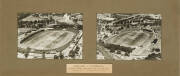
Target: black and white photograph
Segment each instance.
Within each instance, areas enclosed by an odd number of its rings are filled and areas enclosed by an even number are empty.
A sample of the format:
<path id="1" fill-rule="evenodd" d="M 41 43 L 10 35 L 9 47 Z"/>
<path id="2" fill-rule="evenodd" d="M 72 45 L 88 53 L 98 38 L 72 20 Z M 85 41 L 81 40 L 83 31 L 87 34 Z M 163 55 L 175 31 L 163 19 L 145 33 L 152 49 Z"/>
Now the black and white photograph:
<path id="1" fill-rule="evenodd" d="M 82 56 L 83 35 L 83 22 L 82 24 L 83 18 L 83 14 L 81 13 L 40 13 L 22 12 L 17 14 L 17 24 L 18 32 L 17 37 L 18 39 L 17 44 L 18 42 L 17 58 L 22 59 L 82 59 L 83 54 Z"/>
<path id="2" fill-rule="evenodd" d="M 97 16 L 97 27 L 96 25 L 97 31 L 97 43 L 96 41 L 97 51 L 96 53 L 97 57 L 95 58 L 99 59 L 103 59 L 118 60 L 161 60 L 162 56 L 161 49 L 161 21 L 162 19 L 161 14 L 150 14 L 130 13 L 98 13 Z"/>

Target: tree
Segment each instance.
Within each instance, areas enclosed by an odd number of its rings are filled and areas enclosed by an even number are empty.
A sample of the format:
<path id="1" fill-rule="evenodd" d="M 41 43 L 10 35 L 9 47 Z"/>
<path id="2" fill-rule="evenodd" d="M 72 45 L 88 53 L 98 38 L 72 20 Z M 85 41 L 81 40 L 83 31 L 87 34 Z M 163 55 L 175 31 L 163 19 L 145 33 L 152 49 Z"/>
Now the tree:
<path id="1" fill-rule="evenodd" d="M 42 53 L 42 58 L 45 59 L 45 52 Z"/>
<path id="2" fill-rule="evenodd" d="M 156 44 L 158 40 L 159 39 L 155 39 L 151 42 L 154 44 Z"/>
<path id="3" fill-rule="evenodd" d="M 78 30 L 82 30 L 83 28 L 83 26 L 81 25 L 76 25 Z"/>
<path id="4" fill-rule="evenodd" d="M 160 49 L 158 48 L 154 50 L 157 52 L 160 52 Z"/>
<path id="5" fill-rule="evenodd" d="M 109 35 L 105 35 L 104 38 L 107 38 L 108 36 Z"/>
<path id="6" fill-rule="evenodd" d="M 29 53 L 26 53 L 24 55 L 26 59 L 29 55 Z"/>
<path id="7" fill-rule="evenodd" d="M 31 48 L 27 47 L 27 48 L 24 55 L 26 59 L 27 57 L 28 59 L 29 53 L 31 50 Z"/>
<path id="8" fill-rule="evenodd" d="M 119 50 L 118 49 L 117 54 L 121 54 L 121 51 Z"/>
<path id="9" fill-rule="evenodd" d="M 78 51 L 81 49 L 77 46 L 75 50 L 75 54 L 78 54 Z"/>
<path id="10" fill-rule="evenodd" d="M 159 53 L 157 54 L 154 53 L 150 54 L 144 59 L 149 60 L 156 60 L 157 58 L 161 58 L 161 54 Z"/>
<path id="11" fill-rule="evenodd" d="M 54 55 L 54 59 L 58 59 L 58 56 L 56 55 Z"/>
<path id="12" fill-rule="evenodd" d="M 59 57 L 60 59 L 64 59 L 64 55 L 60 52 Z"/>
<path id="13" fill-rule="evenodd" d="M 125 56 L 129 56 L 129 52 L 128 54 L 126 51 Z"/>
<path id="14" fill-rule="evenodd" d="M 111 49 L 110 52 L 113 53 L 116 51 L 113 49 Z"/>
<path id="15" fill-rule="evenodd" d="M 69 53 L 69 57 L 74 58 L 75 57 L 75 53 L 72 49 Z"/>

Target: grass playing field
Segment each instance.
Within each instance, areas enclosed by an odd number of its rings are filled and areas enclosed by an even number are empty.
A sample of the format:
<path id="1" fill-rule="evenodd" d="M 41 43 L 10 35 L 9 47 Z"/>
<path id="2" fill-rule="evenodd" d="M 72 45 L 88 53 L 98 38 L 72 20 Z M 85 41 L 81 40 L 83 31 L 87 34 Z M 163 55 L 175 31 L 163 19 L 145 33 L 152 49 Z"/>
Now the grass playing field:
<path id="1" fill-rule="evenodd" d="M 22 47 L 20 48 L 30 48 L 40 50 L 48 50 L 57 48 L 61 47 L 65 45 L 71 41 L 75 35 L 75 33 L 69 31 L 61 30 L 47 30 L 36 34 L 31 37 L 30 37 L 18 46 Z"/>
<path id="2" fill-rule="evenodd" d="M 149 39 L 150 40 L 152 36 L 150 35 L 152 34 L 140 31 L 124 31 L 119 34 L 109 38 L 105 40 L 106 43 L 120 45 L 132 47 L 140 46 L 146 44 L 146 41 L 147 43 Z"/>
<path id="3" fill-rule="evenodd" d="M 152 43 L 151 44 L 153 37 L 153 33 L 141 31 L 121 31 L 120 34 L 115 35 L 106 39 L 105 42 L 105 43 L 110 44 L 112 44 L 119 45 L 127 47 L 136 48 L 136 49 L 132 51 L 131 55 L 128 57 L 123 59 L 118 57 L 115 59 L 122 60 L 130 60 L 137 57 L 137 58 L 144 57 L 145 57 L 151 53 L 150 48 L 153 48 L 151 47 Z M 108 57 L 112 58 L 110 56 Z M 110 55 L 112 54 L 108 54 Z M 114 57 L 116 57 L 115 55 Z"/>

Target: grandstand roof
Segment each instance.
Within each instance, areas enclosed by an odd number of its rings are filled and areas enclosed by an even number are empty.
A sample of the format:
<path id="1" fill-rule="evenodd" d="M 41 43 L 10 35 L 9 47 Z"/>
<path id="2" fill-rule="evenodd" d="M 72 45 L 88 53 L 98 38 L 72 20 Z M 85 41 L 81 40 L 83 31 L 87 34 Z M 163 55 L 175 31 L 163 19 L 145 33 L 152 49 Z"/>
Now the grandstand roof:
<path id="1" fill-rule="evenodd" d="M 22 21 L 36 21 L 43 20 L 43 19 L 39 17 L 35 17 L 31 15 L 21 20 Z"/>

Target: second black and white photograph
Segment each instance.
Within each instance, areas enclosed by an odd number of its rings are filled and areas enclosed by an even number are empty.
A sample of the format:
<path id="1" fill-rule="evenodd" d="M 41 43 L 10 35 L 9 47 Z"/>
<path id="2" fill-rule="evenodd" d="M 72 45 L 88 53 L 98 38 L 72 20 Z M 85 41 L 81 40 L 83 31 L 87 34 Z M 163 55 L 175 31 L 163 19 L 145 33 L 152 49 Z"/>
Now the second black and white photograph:
<path id="1" fill-rule="evenodd" d="M 22 59 L 82 59 L 82 55 L 83 35 L 83 22 L 82 24 L 83 18 L 83 14 L 81 13 L 30 13 L 25 12 L 27 13 L 22 12 L 17 14 L 18 34 L 18 45 L 17 58 Z"/>
<path id="2" fill-rule="evenodd" d="M 160 14 L 151 14 L 125 13 L 98 13 L 97 16 L 97 27 L 96 25 L 97 31 L 97 55 L 97 59 L 101 59 L 120 60 L 161 60 L 162 56 L 161 49 L 161 22 L 162 18 Z"/>

